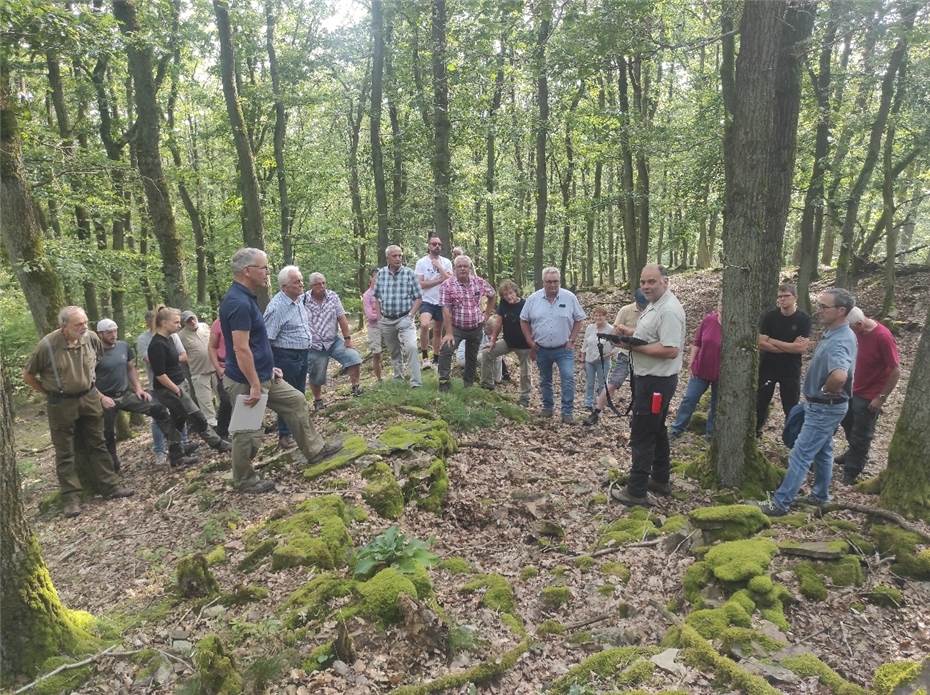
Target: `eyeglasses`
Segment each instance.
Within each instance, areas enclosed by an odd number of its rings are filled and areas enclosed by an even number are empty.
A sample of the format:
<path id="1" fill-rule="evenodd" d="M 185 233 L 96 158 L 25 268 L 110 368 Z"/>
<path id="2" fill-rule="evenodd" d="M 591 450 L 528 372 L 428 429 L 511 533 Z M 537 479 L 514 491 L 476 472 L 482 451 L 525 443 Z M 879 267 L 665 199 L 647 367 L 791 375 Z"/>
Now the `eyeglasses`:
<path id="1" fill-rule="evenodd" d="M 778 294 L 777 297 L 778 299 L 787 298 L 792 298 L 795 296 L 789 293 L 784 293 L 786 294 Z"/>
<path id="2" fill-rule="evenodd" d="M 826 305 L 820 302 L 818 302 L 818 304 L 819 308 L 824 309 L 829 309 L 836 308 L 836 306 L 834 305 Z"/>
<path id="3" fill-rule="evenodd" d="M 264 271 L 267 272 L 271 269 L 268 265 L 258 266 L 260 265 L 249 265 L 248 267 L 252 268 L 256 268 Z"/>

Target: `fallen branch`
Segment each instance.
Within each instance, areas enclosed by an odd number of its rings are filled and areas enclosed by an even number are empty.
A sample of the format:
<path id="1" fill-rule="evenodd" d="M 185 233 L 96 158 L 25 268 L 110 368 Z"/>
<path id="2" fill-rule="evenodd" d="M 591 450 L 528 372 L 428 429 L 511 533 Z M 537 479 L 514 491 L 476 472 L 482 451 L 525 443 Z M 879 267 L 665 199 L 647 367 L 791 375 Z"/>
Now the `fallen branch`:
<path id="1" fill-rule="evenodd" d="M 40 676 L 31 682 L 14 691 L 14 695 L 18 695 L 35 687 L 43 681 L 64 671 L 79 668 L 89 664 L 104 656 L 109 656 L 116 657 L 133 655 L 142 651 L 141 649 L 118 652 L 112 651 L 116 648 L 116 644 L 111 646 L 97 653 L 77 662 L 62 665 L 47 673 Z"/>
<path id="2" fill-rule="evenodd" d="M 565 631 L 573 631 L 611 618 L 616 617 L 617 613 L 615 612 L 610 612 L 597 615 L 587 619 L 564 625 Z"/>
<path id="3" fill-rule="evenodd" d="M 628 544 L 615 546 L 597 551 L 591 554 L 591 557 L 599 557 L 613 553 L 622 550 L 631 548 L 650 547 L 658 545 L 661 541 L 661 539 L 655 539 L 648 541 Z"/>
<path id="4" fill-rule="evenodd" d="M 930 534 L 923 530 L 919 527 L 909 522 L 901 515 L 895 512 L 867 505 L 847 502 L 831 502 L 819 508 L 821 515 L 834 511 L 846 510 L 860 513 L 884 519 L 892 522 L 898 525 L 905 530 L 915 534 L 922 538 L 925 543 L 930 543 Z"/>

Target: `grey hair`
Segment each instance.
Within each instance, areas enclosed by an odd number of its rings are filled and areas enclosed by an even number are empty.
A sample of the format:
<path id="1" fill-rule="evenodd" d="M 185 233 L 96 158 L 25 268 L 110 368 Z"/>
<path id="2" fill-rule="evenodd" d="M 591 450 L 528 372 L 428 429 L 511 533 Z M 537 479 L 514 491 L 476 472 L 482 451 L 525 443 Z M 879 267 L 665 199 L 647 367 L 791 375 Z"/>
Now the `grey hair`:
<path id="1" fill-rule="evenodd" d="M 847 315 L 847 323 L 851 326 L 861 322 L 864 322 L 866 318 L 861 308 L 857 307 L 853 307 Z"/>
<path id="2" fill-rule="evenodd" d="M 286 265 L 278 272 L 278 284 L 282 289 L 288 282 L 292 273 L 301 274 L 299 267 L 295 265 Z"/>
<path id="3" fill-rule="evenodd" d="M 394 244 L 387 246 L 385 249 L 385 254 L 387 255 L 393 252 L 397 251 L 402 252 L 402 248 L 395 244 Z"/>
<path id="4" fill-rule="evenodd" d="M 58 314 L 58 323 L 60 327 L 66 326 L 70 321 L 71 317 L 79 312 L 86 315 L 86 313 L 82 307 L 73 305 L 62 307 Z"/>
<path id="5" fill-rule="evenodd" d="M 254 265 L 254 261 L 258 258 L 260 254 L 266 253 L 260 249 L 248 247 L 244 247 L 236 251 L 233 255 L 231 259 L 230 265 L 233 275 L 240 275 L 249 265 Z"/>
<path id="6" fill-rule="evenodd" d="M 544 278 L 548 275 L 554 275 L 561 279 L 561 274 L 559 269 L 553 266 L 549 266 L 542 269 L 541 276 L 539 277 Z"/>
<path id="7" fill-rule="evenodd" d="M 464 254 L 463 254 L 456 257 L 454 264 L 456 266 L 465 264 L 459 262 L 464 259 L 470 267 L 474 265 L 470 257 Z"/>
<path id="8" fill-rule="evenodd" d="M 307 285 L 311 286 L 317 282 L 321 281 L 325 282 L 325 277 L 322 273 L 318 272 L 313 272 L 308 276 L 307 281 Z"/>
<path id="9" fill-rule="evenodd" d="M 661 277 L 665 279 L 669 279 L 669 272 L 667 268 L 663 265 L 657 263 L 657 269 Z"/>
<path id="10" fill-rule="evenodd" d="M 847 317 L 855 305 L 855 299 L 851 293 L 845 289 L 834 287 L 825 289 L 824 293 L 832 296 L 836 307 L 840 307 L 845 309 L 845 314 Z"/>

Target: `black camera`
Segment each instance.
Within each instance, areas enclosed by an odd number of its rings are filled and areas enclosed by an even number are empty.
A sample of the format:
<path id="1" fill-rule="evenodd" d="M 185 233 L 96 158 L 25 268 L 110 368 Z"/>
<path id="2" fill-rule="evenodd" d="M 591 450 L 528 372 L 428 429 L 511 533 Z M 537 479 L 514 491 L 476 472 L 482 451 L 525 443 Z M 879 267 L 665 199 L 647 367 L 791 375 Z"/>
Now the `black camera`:
<path id="1" fill-rule="evenodd" d="M 598 339 L 599 339 L 608 341 L 616 345 L 629 346 L 639 346 L 647 344 L 647 341 L 637 337 L 603 333 L 596 333 Z"/>

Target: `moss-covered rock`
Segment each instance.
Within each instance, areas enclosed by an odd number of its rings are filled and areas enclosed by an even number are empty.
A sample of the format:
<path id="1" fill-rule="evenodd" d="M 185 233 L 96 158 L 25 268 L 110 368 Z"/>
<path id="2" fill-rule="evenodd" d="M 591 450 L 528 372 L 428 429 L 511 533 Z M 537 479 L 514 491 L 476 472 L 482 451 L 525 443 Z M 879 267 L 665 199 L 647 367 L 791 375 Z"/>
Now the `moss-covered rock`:
<path id="1" fill-rule="evenodd" d="M 571 592 L 568 586 L 562 585 L 557 585 L 544 588 L 539 596 L 544 607 L 551 610 L 555 610 L 568 603 L 571 599 Z"/>
<path id="2" fill-rule="evenodd" d="M 729 583 L 744 582 L 754 577 L 765 573 L 778 548 L 774 542 L 765 538 L 750 539 L 730 541 L 714 546 L 706 553 L 704 560 L 710 567 L 714 576 L 720 581 Z"/>
<path id="3" fill-rule="evenodd" d="M 225 548 L 223 545 L 218 545 L 205 555 L 208 566 L 213 566 L 223 564 L 226 562 L 227 558 Z"/>
<path id="4" fill-rule="evenodd" d="M 355 585 L 355 581 L 344 579 L 331 572 L 325 572 L 315 577 L 292 593 L 285 602 L 285 624 L 292 628 L 299 627 L 316 620 L 321 620 L 329 614 L 334 600 L 351 594 Z"/>
<path id="5" fill-rule="evenodd" d="M 730 626 L 749 628 L 751 624 L 751 617 L 752 607 L 748 610 L 741 601 L 731 598 L 722 607 L 710 609 L 701 609 L 693 611 L 686 617 L 686 623 L 695 629 L 704 639 L 712 639 L 718 637 Z"/>
<path id="6" fill-rule="evenodd" d="M 871 531 L 882 554 L 895 554 L 895 562 L 892 566 L 892 570 L 901 575 L 924 581 L 930 580 L 930 549 L 918 552 L 916 548 L 922 540 L 917 534 L 892 525 L 877 525 L 872 526 Z"/>
<path id="7" fill-rule="evenodd" d="M 336 660 L 335 645 L 335 640 L 329 640 L 314 648 L 310 653 L 308 657 L 303 663 L 303 669 L 310 673 L 328 668 Z"/>
<path id="8" fill-rule="evenodd" d="M 348 465 L 368 452 L 369 448 L 365 440 L 361 436 L 353 435 L 344 439 L 342 450 L 334 455 L 318 463 L 304 469 L 303 474 L 306 479 L 311 480 Z"/>
<path id="9" fill-rule="evenodd" d="M 404 506 L 404 495 L 391 468 L 383 462 L 376 462 L 367 467 L 362 473 L 362 477 L 368 482 L 362 492 L 362 496 L 369 505 L 382 517 L 393 520 L 397 519 L 403 514 Z"/>
<path id="10" fill-rule="evenodd" d="M 825 584 L 812 563 L 804 561 L 799 563 L 795 566 L 794 571 L 799 583 L 799 589 L 802 595 L 813 601 L 823 601 L 827 596 L 827 589 Z"/>
<path id="11" fill-rule="evenodd" d="M 453 556 L 440 561 L 438 566 L 452 574 L 468 574 L 473 572 L 473 568 L 468 561 L 461 557 Z"/>
<path id="12" fill-rule="evenodd" d="M 738 651 L 744 654 L 755 654 L 763 657 L 784 647 L 786 643 L 773 638 L 756 629 L 736 626 L 726 628 L 718 637 L 723 651 L 730 652 Z"/>
<path id="13" fill-rule="evenodd" d="M 195 649 L 194 660 L 198 690 L 205 695 L 237 695 L 242 692 L 243 686 L 242 678 L 237 670 L 232 655 L 228 653 L 220 639 L 215 635 L 209 635 L 198 641 Z"/>
<path id="14" fill-rule="evenodd" d="M 659 529 L 654 522 L 648 510 L 637 508 L 629 512 L 628 516 L 617 519 L 609 524 L 600 532 L 596 547 L 600 548 L 612 545 L 620 545 L 637 542 L 656 537 L 660 534 Z"/>
<path id="15" fill-rule="evenodd" d="M 683 579 L 683 586 L 685 598 L 693 605 L 698 606 L 702 605 L 701 592 L 713 578 L 713 573 L 711 567 L 707 562 L 701 561 L 697 561 L 688 567 L 685 572 Z"/>
<path id="16" fill-rule="evenodd" d="M 186 598 L 192 598 L 209 596 L 217 592 L 219 588 L 217 583 L 209 569 L 207 561 L 203 554 L 198 553 L 181 559 L 177 565 L 176 574 L 176 586 L 179 594 Z"/>
<path id="17" fill-rule="evenodd" d="M 564 626 L 559 620 L 549 619 L 538 624 L 536 632 L 539 637 L 543 637 L 551 635 L 559 635 L 564 634 L 565 630 Z"/>
<path id="18" fill-rule="evenodd" d="M 595 679 L 611 680 L 624 672 L 636 662 L 653 655 L 654 650 L 647 648 L 632 646 L 625 646 L 608 649 L 587 657 L 550 685 L 549 692 L 559 695 L 564 695 L 570 692 L 573 687 L 581 687 Z M 634 685 L 630 681 L 627 685 Z"/>
<path id="19" fill-rule="evenodd" d="M 685 649 L 685 661 L 703 670 L 709 670 L 725 683 L 730 685 L 745 695 L 778 695 L 778 691 L 759 676 L 750 673 L 741 667 L 731 659 L 719 653 L 708 640 L 701 636 L 692 626 L 685 624 L 678 630 L 675 641 Z"/>
<path id="20" fill-rule="evenodd" d="M 743 504 L 734 504 L 698 508 L 691 511 L 688 516 L 692 525 L 702 530 L 708 542 L 720 540 L 735 540 L 748 538 L 771 525 L 769 518 L 756 506 Z"/>
<path id="21" fill-rule="evenodd" d="M 778 488 L 786 472 L 766 459 L 754 440 L 747 440 L 744 453 L 746 464 L 743 469 L 743 483 L 737 494 L 727 498 L 735 501 L 736 496 L 743 499 L 763 499 L 767 492 Z M 711 450 L 702 450 L 691 457 L 682 468 L 686 476 L 697 480 L 705 489 L 714 489 L 718 486 L 716 473 L 713 463 L 716 455 L 713 450 L 716 445 L 715 440 L 711 445 Z"/>
<path id="22" fill-rule="evenodd" d="M 410 464 L 403 464 L 403 472 L 405 479 L 403 490 L 404 499 L 415 504 L 420 508 L 435 513 L 441 512 L 448 493 L 449 482 L 446 464 L 443 458 L 432 458 L 426 466 L 420 465 L 420 461 L 416 459 Z"/>
<path id="23" fill-rule="evenodd" d="M 903 605 L 904 599 L 902 592 L 895 588 L 886 584 L 878 584 L 870 591 L 865 594 L 866 600 L 876 605 L 892 608 L 899 608 Z"/>
<path id="24" fill-rule="evenodd" d="M 456 452 L 456 442 L 450 431 L 447 423 L 440 419 L 418 419 L 413 421 L 401 423 L 387 428 L 378 438 L 380 443 L 390 451 L 399 451 L 419 450 L 430 451 L 436 456 L 443 459 Z"/>
<path id="25" fill-rule="evenodd" d="M 257 544 L 255 544 L 243 559 L 237 566 L 240 572 L 248 572 L 252 570 L 256 567 L 267 557 L 271 555 L 278 543 L 276 539 L 267 539 Z"/>
<path id="26" fill-rule="evenodd" d="M 268 597 L 269 593 L 268 589 L 255 585 L 237 585 L 232 591 L 223 594 L 219 601 L 220 604 L 226 606 L 236 606 L 262 600 Z"/>
<path id="27" fill-rule="evenodd" d="M 512 586 L 504 577 L 498 574 L 486 574 L 476 577 L 462 587 L 461 592 L 470 593 L 484 589 L 485 592 L 481 599 L 481 606 L 504 613 L 512 613 L 515 605 L 515 600 Z"/>
<path id="28" fill-rule="evenodd" d="M 403 594 L 415 599 L 418 597 L 416 587 L 409 577 L 392 566 L 380 571 L 367 581 L 356 585 L 356 591 L 361 597 L 361 612 L 365 617 L 376 620 L 384 624 L 390 624 L 395 622 L 400 618 L 396 600 Z"/>
<path id="29" fill-rule="evenodd" d="M 600 567 L 600 571 L 604 576 L 617 578 L 623 583 L 628 582 L 631 576 L 631 571 L 625 564 L 615 561 L 609 561 L 604 563 Z"/>
<path id="30" fill-rule="evenodd" d="M 859 557 L 855 555 L 847 555 L 839 561 L 830 562 L 816 563 L 819 572 L 824 575 L 830 578 L 834 586 L 860 586 L 864 581 L 864 575 Z"/>
<path id="31" fill-rule="evenodd" d="M 836 695 L 865 695 L 865 689 L 843 678 L 816 656 L 808 653 L 786 657 L 781 664 L 801 677 L 817 677 L 821 684 L 825 685 Z"/>
<path id="32" fill-rule="evenodd" d="M 913 661 L 900 661 L 884 664 L 878 667 L 874 674 L 872 691 L 876 695 L 892 695 L 898 687 L 906 685 L 915 679 L 921 673 L 921 663 Z"/>

